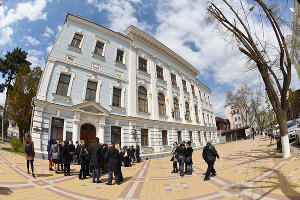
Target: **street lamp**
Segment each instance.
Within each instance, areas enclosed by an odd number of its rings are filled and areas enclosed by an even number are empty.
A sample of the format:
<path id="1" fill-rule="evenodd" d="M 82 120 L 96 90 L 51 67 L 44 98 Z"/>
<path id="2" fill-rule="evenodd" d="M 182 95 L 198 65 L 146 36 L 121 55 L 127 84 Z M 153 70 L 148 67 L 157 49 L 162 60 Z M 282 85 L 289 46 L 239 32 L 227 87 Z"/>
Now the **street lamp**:
<path id="1" fill-rule="evenodd" d="M 0 112 L 2 119 L 2 143 L 4 143 L 4 114 L 5 110 L 1 105 L 0 107 Z"/>

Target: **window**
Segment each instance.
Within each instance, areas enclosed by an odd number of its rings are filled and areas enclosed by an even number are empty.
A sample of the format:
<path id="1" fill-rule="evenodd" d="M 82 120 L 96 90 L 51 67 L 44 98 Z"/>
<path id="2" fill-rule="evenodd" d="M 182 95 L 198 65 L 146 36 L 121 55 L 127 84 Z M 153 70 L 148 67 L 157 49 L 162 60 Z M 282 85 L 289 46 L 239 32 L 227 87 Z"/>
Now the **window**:
<path id="1" fill-rule="evenodd" d="M 194 96 L 195 94 L 194 85 L 191 85 L 192 93 Z"/>
<path id="2" fill-rule="evenodd" d="M 16 127 L 16 123 L 12 123 L 12 127 Z"/>
<path id="3" fill-rule="evenodd" d="M 181 131 L 178 131 L 178 145 L 182 140 L 182 138 Z"/>
<path id="4" fill-rule="evenodd" d="M 237 121 L 237 117 L 235 117 L 235 121 Z"/>
<path id="5" fill-rule="evenodd" d="M 186 112 L 185 117 L 186 120 L 190 120 L 190 111 L 188 102 L 185 102 L 185 108 Z"/>
<path id="6" fill-rule="evenodd" d="M 139 69 L 143 71 L 147 72 L 147 60 L 140 57 L 139 56 L 139 61 L 138 59 L 139 65 Z"/>
<path id="7" fill-rule="evenodd" d="M 148 129 L 141 129 L 141 146 L 149 146 L 148 141 Z"/>
<path id="8" fill-rule="evenodd" d="M 179 106 L 178 100 L 175 98 L 173 99 L 174 107 L 174 115 L 175 119 L 180 119 L 180 115 Z"/>
<path id="9" fill-rule="evenodd" d="M 118 49 L 117 51 L 116 62 L 123 64 L 124 55 L 124 51 Z"/>
<path id="10" fill-rule="evenodd" d="M 187 91 L 186 81 L 184 80 L 182 80 L 182 83 L 184 91 Z"/>
<path id="11" fill-rule="evenodd" d="M 82 40 L 83 36 L 77 33 L 76 33 L 73 38 L 71 45 L 72 46 L 78 48 L 80 48 L 80 44 Z"/>
<path id="12" fill-rule="evenodd" d="M 71 76 L 63 74 L 60 75 L 60 76 L 58 85 L 56 94 L 63 96 L 67 96 L 68 90 L 69 85 Z"/>
<path id="13" fill-rule="evenodd" d="M 195 112 L 196 122 L 199 122 L 198 111 L 197 105 L 194 106 Z"/>
<path id="14" fill-rule="evenodd" d="M 201 141 L 201 134 L 199 130 L 198 132 L 198 137 L 200 143 Z"/>
<path id="15" fill-rule="evenodd" d="M 85 100 L 90 101 L 95 101 L 96 92 L 97 88 L 97 84 L 96 82 L 88 81 L 87 85 L 86 92 Z"/>
<path id="16" fill-rule="evenodd" d="M 206 123 L 205 121 L 205 117 L 204 113 L 202 113 L 203 117 L 203 122 Z"/>
<path id="17" fill-rule="evenodd" d="M 97 41 L 96 44 L 94 52 L 94 54 L 98 55 L 103 56 L 104 44 L 104 43 Z"/>
<path id="18" fill-rule="evenodd" d="M 162 79 L 164 79 L 163 76 L 163 68 L 162 68 L 158 66 L 156 66 L 157 78 L 164 80 Z"/>
<path id="19" fill-rule="evenodd" d="M 163 145 L 168 145 L 167 132 L 167 130 L 162 130 L 162 141 Z"/>
<path id="20" fill-rule="evenodd" d="M 111 142 L 115 143 L 113 144 L 117 144 L 121 145 L 121 127 L 115 126 L 111 126 Z"/>
<path id="21" fill-rule="evenodd" d="M 189 134 L 190 142 L 193 143 L 192 131 L 189 131 Z"/>
<path id="22" fill-rule="evenodd" d="M 171 79 L 172 85 L 177 86 L 176 77 L 176 75 L 171 73 Z"/>
<path id="23" fill-rule="evenodd" d="M 147 95 L 147 91 L 144 87 L 140 86 L 138 89 L 138 110 L 141 112 L 148 112 L 148 106 Z"/>
<path id="24" fill-rule="evenodd" d="M 121 89 L 117 88 L 114 87 L 113 90 L 113 99 L 112 106 L 119 107 L 121 107 Z"/>
<path id="25" fill-rule="evenodd" d="M 63 138 L 63 132 L 64 120 L 62 119 L 56 118 L 52 118 L 51 127 L 51 138 L 52 140 L 56 140 L 60 139 L 62 142 Z"/>
<path id="26" fill-rule="evenodd" d="M 164 116 L 166 115 L 166 111 L 165 98 L 164 94 L 160 93 L 158 95 L 159 111 L 159 115 Z"/>
<path id="27" fill-rule="evenodd" d="M 199 91 L 199 95 L 201 102 L 202 100 L 202 94 L 200 90 Z"/>

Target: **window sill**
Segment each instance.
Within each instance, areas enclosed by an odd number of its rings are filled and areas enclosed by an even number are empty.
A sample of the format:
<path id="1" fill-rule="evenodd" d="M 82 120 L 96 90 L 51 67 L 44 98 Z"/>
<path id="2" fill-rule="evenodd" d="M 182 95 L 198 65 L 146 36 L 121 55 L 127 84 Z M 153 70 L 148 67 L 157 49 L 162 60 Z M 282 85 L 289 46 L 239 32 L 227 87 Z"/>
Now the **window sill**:
<path id="1" fill-rule="evenodd" d="M 172 85 L 172 89 L 173 88 L 179 91 L 179 87 L 175 85 Z"/>
<path id="2" fill-rule="evenodd" d="M 55 93 L 52 93 L 53 99 L 60 99 L 65 101 L 70 102 L 71 98 L 72 97 L 59 95 Z"/>
<path id="3" fill-rule="evenodd" d="M 81 53 L 81 48 L 75 47 L 71 45 L 68 45 L 68 49 L 71 50 L 77 51 L 77 52 Z"/>
<path id="4" fill-rule="evenodd" d="M 186 122 L 192 123 L 192 120 L 190 119 L 186 119 Z"/>
<path id="5" fill-rule="evenodd" d="M 111 110 L 115 110 L 123 112 L 127 111 L 125 110 L 127 109 L 123 107 L 119 107 L 110 105 Z"/>
<path id="6" fill-rule="evenodd" d="M 188 91 L 184 90 L 184 94 L 188 96 L 190 95 Z"/>
<path id="7" fill-rule="evenodd" d="M 145 115 L 151 115 L 151 113 L 149 112 L 144 112 L 138 111 L 138 114 Z"/>
<path id="8" fill-rule="evenodd" d="M 115 61 L 115 65 L 120 66 L 124 68 L 126 68 L 126 65 L 123 63 L 121 63 L 117 61 Z"/>
<path id="9" fill-rule="evenodd" d="M 163 84 L 167 84 L 167 83 L 164 79 L 158 78 L 157 77 L 157 81 L 163 83 Z"/>
<path id="10" fill-rule="evenodd" d="M 159 118 L 166 120 L 168 119 L 168 116 L 166 115 L 159 115 Z"/>
<path id="11" fill-rule="evenodd" d="M 105 60 L 105 57 L 101 55 L 95 54 L 93 51 L 92 53 L 92 57 L 97 58 L 101 60 Z"/>
<path id="12" fill-rule="evenodd" d="M 150 77 L 150 74 L 146 71 L 139 69 L 137 70 L 139 74 L 143 74 Z"/>

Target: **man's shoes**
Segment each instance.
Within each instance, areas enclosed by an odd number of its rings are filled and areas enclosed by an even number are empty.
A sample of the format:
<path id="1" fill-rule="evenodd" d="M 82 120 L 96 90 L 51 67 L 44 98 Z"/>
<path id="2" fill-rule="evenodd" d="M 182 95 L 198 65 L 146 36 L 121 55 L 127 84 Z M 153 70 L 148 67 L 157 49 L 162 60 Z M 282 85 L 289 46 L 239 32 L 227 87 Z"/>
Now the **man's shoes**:
<path id="1" fill-rule="evenodd" d="M 120 185 L 120 182 L 118 182 L 117 185 Z"/>
<path id="2" fill-rule="evenodd" d="M 176 173 L 176 171 L 174 170 L 170 173 Z"/>
<path id="3" fill-rule="evenodd" d="M 27 173 L 30 174 L 29 170 L 28 169 Z"/>
<path id="4" fill-rule="evenodd" d="M 204 178 L 204 181 L 210 180 L 210 178 Z"/>
<path id="5" fill-rule="evenodd" d="M 49 170 L 50 171 L 54 171 L 51 167 Z"/>
<path id="6" fill-rule="evenodd" d="M 106 185 L 112 185 L 112 183 L 106 183 Z"/>
<path id="7" fill-rule="evenodd" d="M 79 176 L 79 180 L 84 180 L 84 178 L 80 177 Z"/>
<path id="8" fill-rule="evenodd" d="M 33 173 L 32 174 L 32 175 L 35 179 L 35 174 Z"/>
<path id="9" fill-rule="evenodd" d="M 185 174 L 180 174 L 181 177 L 185 176 L 183 175 Z"/>
<path id="10" fill-rule="evenodd" d="M 95 183 L 95 180 L 91 181 L 94 183 Z"/>
<path id="11" fill-rule="evenodd" d="M 212 177 L 214 177 L 218 174 L 212 174 Z"/>
<path id="12" fill-rule="evenodd" d="M 97 183 L 103 183 L 103 181 L 99 180 L 98 179 Z"/>
<path id="13" fill-rule="evenodd" d="M 187 173 L 187 175 L 192 175 L 192 173 Z"/>

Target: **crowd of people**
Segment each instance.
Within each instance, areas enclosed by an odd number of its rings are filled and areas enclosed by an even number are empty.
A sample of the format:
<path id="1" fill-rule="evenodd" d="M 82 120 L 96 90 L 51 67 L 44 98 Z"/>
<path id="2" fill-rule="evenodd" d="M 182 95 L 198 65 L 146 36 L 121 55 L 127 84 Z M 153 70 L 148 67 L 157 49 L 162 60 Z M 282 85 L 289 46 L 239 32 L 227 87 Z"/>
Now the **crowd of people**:
<path id="1" fill-rule="evenodd" d="M 95 142 L 88 147 L 88 146 L 83 139 L 76 143 L 76 147 L 72 142 L 56 140 L 57 141 L 49 141 L 47 148 L 49 164 L 49 170 L 59 174 L 59 170 L 63 171 L 65 176 L 70 176 L 70 164 L 80 164 L 79 179 L 83 180 L 87 178 L 87 176 L 92 177 L 92 183 L 102 183 L 99 176 L 102 174 L 108 173 L 109 177 L 107 185 L 112 185 L 113 175 L 118 185 L 123 181 L 123 176 L 121 168 L 122 166 L 126 167 L 130 167 L 133 163 L 141 161 L 140 154 L 140 149 L 139 145 L 129 147 L 125 146 L 122 149 L 119 144 L 115 144 L 111 142 L 108 144 L 99 144 L 99 138 L 96 137 Z M 177 142 L 173 142 L 172 156 L 171 160 L 173 163 L 173 170 L 171 173 L 179 173 L 182 178 L 185 174 L 192 175 L 193 158 L 192 160 L 193 149 L 190 142 L 181 141 L 179 146 Z M 216 176 L 216 172 L 214 168 L 214 164 L 217 157 L 219 160 L 219 155 L 216 150 L 211 141 L 208 141 L 202 152 L 202 156 L 208 166 L 204 180 L 209 180 L 211 176 Z M 28 134 L 25 139 L 24 146 L 25 157 L 27 161 L 27 170 L 29 175 L 29 165 L 31 166 L 32 176 L 35 177 L 33 163 L 35 155 L 34 150 L 34 144 L 31 138 L 30 134 Z"/>

